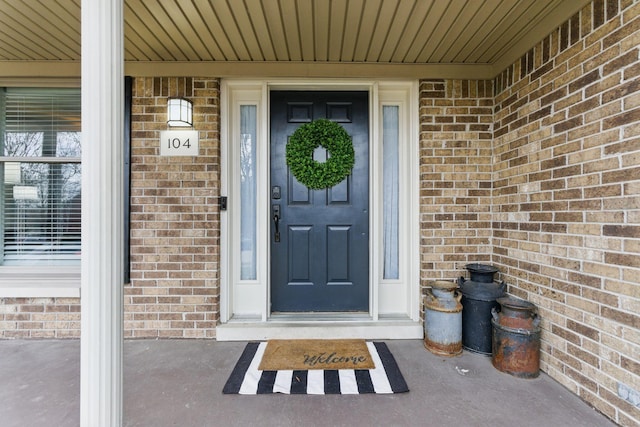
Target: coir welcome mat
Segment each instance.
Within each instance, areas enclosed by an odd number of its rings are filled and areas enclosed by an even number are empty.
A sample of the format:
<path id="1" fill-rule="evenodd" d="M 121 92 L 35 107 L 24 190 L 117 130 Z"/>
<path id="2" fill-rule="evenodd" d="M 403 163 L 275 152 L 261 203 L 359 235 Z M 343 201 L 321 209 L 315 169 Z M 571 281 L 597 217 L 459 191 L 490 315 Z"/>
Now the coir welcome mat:
<path id="1" fill-rule="evenodd" d="M 385 343 L 379 342 L 365 342 L 374 367 L 366 369 L 353 368 L 347 369 L 295 369 L 291 366 L 287 369 L 267 370 L 259 369 L 267 346 L 267 342 L 253 342 L 248 343 L 223 389 L 224 394 L 269 394 L 273 393 L 296 394 L 354 394 L 375 393 L 386 394 L 408 392 L 408 387 L 393 356 Z"/>
<path id="2" fill-rule="evenodd" d="M 332 370 L 341 369 L 371 369 L 375 367 L 367 346 L 365 340 L 269 340 L 259 366 L 259 370 L 273 371 L 278 370 L 299 370 L 322 369 Z"/>

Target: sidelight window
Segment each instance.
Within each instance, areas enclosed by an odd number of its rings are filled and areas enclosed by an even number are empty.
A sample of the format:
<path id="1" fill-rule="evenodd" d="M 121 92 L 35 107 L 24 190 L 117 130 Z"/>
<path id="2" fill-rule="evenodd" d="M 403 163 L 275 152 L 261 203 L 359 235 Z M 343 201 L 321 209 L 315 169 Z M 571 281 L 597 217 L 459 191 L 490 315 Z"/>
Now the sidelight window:
<path id="1" fill-rule="evenodd" d="M 256 259 L 257 255 L 256 238 L 256 212 L 257 208 L 256 191 L 256 147 L 257 125 L 257 107 L 253 105 L 240 105 L 240 178 L 241 216 L 240 220 L 241 260 L 241 280 L 255 280 L 257 276 L 257 264 Z"/>
<path id="2" fill-rule="evenodd" d="M 383 279 L 399 279 L 399 247 L 398 243 L 399 229 L 398 207 L 399 203 L 399 176 L 398 172 L 399 160 L 399 106 L 383 106 L 382 111 L 383 127 L 382 125 L 383 140 L 383 226 L 384 268 Z"/>

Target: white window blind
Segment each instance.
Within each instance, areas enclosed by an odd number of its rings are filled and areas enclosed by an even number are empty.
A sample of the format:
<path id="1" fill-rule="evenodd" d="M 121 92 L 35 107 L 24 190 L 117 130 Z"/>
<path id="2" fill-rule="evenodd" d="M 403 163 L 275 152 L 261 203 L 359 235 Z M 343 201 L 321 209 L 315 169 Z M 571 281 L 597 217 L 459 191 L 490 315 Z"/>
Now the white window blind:
<path id="1" fill-rule="evenodd" d="M 7 88 L 3 90 L 0 99 L 2 110 L 1 134 L 0 180 L 2 188 L 1 208 L 2 212 L 1 237 L 2 243 L 1 265 L 27 265 L 80 264 L 81 161 L 80 140 L 80 91 L 76 89 Z"/>

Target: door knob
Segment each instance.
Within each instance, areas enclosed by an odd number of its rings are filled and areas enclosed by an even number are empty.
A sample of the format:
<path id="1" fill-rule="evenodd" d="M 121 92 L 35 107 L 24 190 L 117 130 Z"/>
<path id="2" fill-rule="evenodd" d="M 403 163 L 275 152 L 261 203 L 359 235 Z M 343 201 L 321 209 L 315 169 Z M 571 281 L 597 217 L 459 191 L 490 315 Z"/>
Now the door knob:
<path id="1" fill-rule="evenodd" d="M 272 215 L 274 223 L 275 228 L 274 241 L 276 242 L 280 242 L 279 222 L 281 217 L 280 216 L 280 206 L 279 204 L 275 204 L 273 205 L 272 206 Z"/>

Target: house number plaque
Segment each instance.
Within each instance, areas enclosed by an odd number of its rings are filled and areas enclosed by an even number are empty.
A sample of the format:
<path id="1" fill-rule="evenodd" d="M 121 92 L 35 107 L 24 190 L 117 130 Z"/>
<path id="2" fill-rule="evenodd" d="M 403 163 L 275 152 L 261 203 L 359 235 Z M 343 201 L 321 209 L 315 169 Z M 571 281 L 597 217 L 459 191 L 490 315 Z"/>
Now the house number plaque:
<path id="1" fill-rule="evenodd" d="M 160 156 L 197 156 L 199 153 L 199 135 L 198 131 L 188 130 L 172 130 L 168 131 L 162 131 L 160 138 Z"/>

